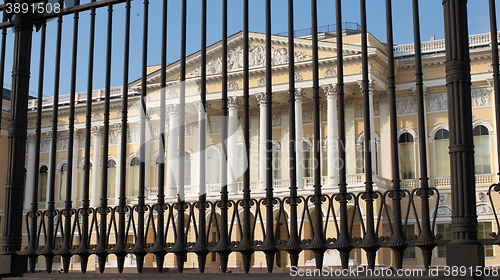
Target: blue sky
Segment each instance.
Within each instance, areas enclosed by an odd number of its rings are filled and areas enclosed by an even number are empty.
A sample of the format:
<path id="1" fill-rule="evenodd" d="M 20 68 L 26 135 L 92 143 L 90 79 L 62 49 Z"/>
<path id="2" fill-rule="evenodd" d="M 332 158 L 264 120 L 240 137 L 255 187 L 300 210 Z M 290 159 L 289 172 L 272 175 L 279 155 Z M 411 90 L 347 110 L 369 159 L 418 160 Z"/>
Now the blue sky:
<path id="1" fill-rule="evenodd" d="M 69 94 L 73 20 L 73 16 L 65 16 L 63 27 L 63 42 L 61 84 L 59 91 L 54 90 L 54 62 L 56 27 L 56 20 L 50 21 L 47 28 L 47 41 L 44 96 L 52 96 L 56 92 L 63 94 Z M 434 34 L 438 40 L 444 38 L 442 0 L 420 0 L 421 38 L 425 42 Z M 112 86 L 122 86 L 124 10 L 124 4 L 114 6 L 113 24 Z M 132 30 L 130 76 L 130 82 L 140 77 L 141 69 L 143 9 L 143 1 L 132 1 Z M 412 12 L 412 0 L 393 0 L 394 38 L 396 44 L 411 43 L 413 39 Z M 104 88 L 104 80 L 107 14 L 106 8 L 100 8 L 97 13 L 97 27 L 95 56 L 94 89 Z M 155 65 L 160 63 L 161 13 L 162 0 L 151 0 L 150 4 L 148 65 Z M 77 92 L 86 91 L 87 80 L 89 12 L 83 12 L 80 17 L 77 82 Z M 169 30 L 168 43 L 168 63 L 179 59 L 180 33 L 180 0 L 169 0 L 168 25 Z M 475 34 L 489 32 L 488 0 L 474 0 L 469 2 L 469 34 Z M 385 0 L 367 0 L 368 18 L 368 30 L 382 41 L 386 41 L 385 28 Z M 200 50 L 200 12 L 201 0 L 188 0 L 188 54 Z M 208 0 L 209 4 L 208 29 L 208 44 L 221 40 L 221 1 Z M 287 32 L 287 0 L 272 0 L 272 33 Z M 250 0 L 250 31 L 265 32 L 265 0 Z M 295 30 L 309 28 L 311 24 L 310 15 L 310 0 L 295 0 Z M 228 0 L 229 17 L 229 35 L 242 30 L 242 0 Z M 318 26 L 335 24 L 335 0 L 318 0 Z M 31 91 L 36 91 L 38 82 L 39 43 L 40 33 L 35 33 L 33 43 Z M 359 23 L 359 1 L 343 1 L 343 21 Z M 5 83 L 10 84 L 10 74 L 12 59 L 12 46 L 13 36 L 10 28 L 8 34 L 7 62 Z"/>

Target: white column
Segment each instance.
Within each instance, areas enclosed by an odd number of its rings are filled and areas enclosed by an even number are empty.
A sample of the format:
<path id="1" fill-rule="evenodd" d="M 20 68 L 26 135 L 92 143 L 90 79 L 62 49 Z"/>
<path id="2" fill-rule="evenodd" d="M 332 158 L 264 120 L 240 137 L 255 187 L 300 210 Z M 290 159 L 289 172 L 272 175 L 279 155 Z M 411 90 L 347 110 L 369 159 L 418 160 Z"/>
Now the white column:
<path id="1" fill-rule="evenodd" d="M 24 210 L 28 212 L 31 208 L 31 205 L 33 198 L 35 188 L 34 181 L 34 176 L 39 176 L 36 164 L 34 157 L 36 151 L 35 134 L 27 134 L 28 152 L 27 166 L 26 183 L 24 202 Z"/>
<path id="2" fill-rule="evenodd" d="M 327 165 L 328 187 L 338 187 L 338 171 L 341 166 L 340 164 L 345 164 L 343 163 L 339 163 L 338 158 L 339 160 L 338 134 L 337 111 L 338 111 L 337 102 L 337 84 L 326 84 L 328 85 L 323 85 L 323 89 L 325 92 L 327 99 Z"/>
<path id="3" fill-rule="evenodd" d="M 346 169 L 348 175 L 355 174 L 357 173 L 356 166 L 357 160 L 356 143 L 356 139 L 354 121 L 354 111 L 355 97 L 345 97 L 345 115 L 346 119 L 345 123 L 346 129 L 346 163 L 347 171 Z"/>
<path id="4" fill-rule="evenodd" d="M 117 150 L 116 157 L 117 155 L 116 168 L 116 176 L 115 181 L 116 179 L 115 192 L 115 196 L 114 200 L 115 205 L 118 205 L 119 201 L 120 194 L 121 178 L 120 172 L 121 168 L 121 159 L 122 155 L 121 151 L 122 147 L 121 139 L 122 131 L 122 126 L 120 122 L 119 124 L 115 124 L 114 127 L 117 132 L 117 141 L 118 139 L 117 146 Z"/>
<path id="5" fill-rule="evenodd" d="M 496 136 L 496 130 L 499 129 L 496 125 L 496 110 L 499 110 L 495 107 L 497 106 L 492 106 L 492 111 L 493 121 L 492 121 L 494 132 L 495 137 L 495 141 L 497 141 Z M 491 98 L 495 98 L 494 84 L 494 80 L 492 79 L 487 79 L 488 87 Z M 493 159 L 492 164 L 492 169 L 494 170 L 498 170 L 499 166 L 498 165 L 498 161 Z M 491 150 L 491 154 L 497 154 L 497 145 L 493 145 L 493 149 Z M 499 173 L 497 177 L 499 177 L 500 179 L 500 175 Z"/>
<path id="6" fill-rule="evenodd" d="M 267 107 L 266 98 L 266 93 L 258 93 L 255 95 L 259 103 L 260 113 L 260 124 L 259 129 L 260 133 L 259 140 L 259 190 L 265 190 L 266 166 L 266 129 L 267 125 L 266 114 L 266 105 Z"/>
<path id="7" fill-rule="evenodd" d="M 73 155 L 72 180 L 71 178 L 72 186 L 72 200 L 74 204 L 74 205 L 78 205 L 77 199 L 78 195 L 78 165 L 79 159 L 78 155 L 79 147 L 79 143 L 80 136 L 81 134 L 79 130 L 75 129 L 74 133 L 73 144 Z"/>
<path id="8" fill-rule="evenodd" d="M 380 119 L 380 151 L 380 161 L 381 163 L 379 173 L 382 177 L 387 178 L 392 178 L 392 174 L 391 172 L 392 168 L 391 153 L 392 155 L 391 145 L 390 122 L 388 96 L 386 92 L 379 94 L 380 107 L 380 111 L 379 115 Z"/>
<path id="9" fill-rule="evenodd" d="M 290 155 L 289 150 L 290 145 L 289 136 L 290 131 L 289 130 L 289 106 L 285 105 L 280 108 L 281 120 L 281 150 L 280 167 L 281 179 L 290 178 L 290 161 L 289 163 Z"/>
<path id="10" fill-rule="evenodd" d="M 255 185 L 253 185 L 259 181 L 259 121 L 258 116 L 260 111 L 256 108 L 252 108 L 250 111 L 250 140 L 249 165 L 251 186 L 252 190 L 255 190 Z"/>
<path id="11" fill-rule="evenodd" d="M 101 164 L 102 142 L 102 133 L 103 131 L 101 126 L 94 126 L 92 129 L 92 133 L 94 134 L 93 155 L 92 178 L 92 185 L 90 207 L 96 207 L 99 205 L 101 182 Z"/>
<path id="12" fill-rule="evenodd" d="M 295 118 L 296 124 L 295 122 L 296 130 L 296 153 L 297 187 L 299 190 L 304 188 L 304 184 L 303 177 L 304 173 L 303 152 L 303 119 L 302 100 L 305 93 L 302 88 L 297 88 L 295 94 Z"/>
<path id="13" fill-rule="evenodd" d="M 206 173 L 206 144 L 203 148 L 204 157 L 201 157 L 200 144 L 201 137 L 205 137 L 206 140 L 208 131 L 206 111 L 211 106 L 207 101 L 206 105 L 206 109 L 204 109 L 201 101 L 199 101 L 194 103 L 198 112 L 198 124 L 197 137 L 195 137 L 195 146 L 193 150 L 195 151 L 192 165 L 194 168 L 198 167 L 200 171 L 202 170 Z M 193 172 L 193 182 L 198 185 L 198 195 L 202 195 L 207 193 L 206 188 L 206 174 L 204 173 L 205 176 L 201 176 L 202 174 L 198 172 Z M 201 129 L 203 126 L 205 129 L 205 135 L 201 135 Z"/>
<path id="14" fill-rule="evenodd" d="M 179 104 L 172 104 L 167 106 L 167 110 L 169 114 L 169 124 L 168 133 L 167 152 L 167 188 L 166 197 L 171 198 L 176 197 L 176 189 L 177 183 L 175 179 L 178 173 L 178 140 L 179 114 Z"/>
<path id="15" fill-rule="evenodd" d="M 151 145 L 152 133 L 153 133 L 152 129 L 146 128 L 145 131 L 145 153 L 144 157 L 145 167 L 145 194 L 146 198 L 150 198 L 151 189 L 154 184 L 151 184 Z M 146 124 L 151 124 L 151 116 L 153 113 L 151 108 L 149 112 L 148 110 L 145 115 L 146 119 Z M 156 196 L 152 198 L 155 200 Z"/>
<path id="16" fill-rule="evenodd" d="M 228 190 L 229 194 L 236 194 L 237 190 L 236 180 L 239 176 L 238 171 L 237 138 L 237 131 L 238 125 L 237 114 L 239 101 L 237 96 L 230 96 L 228 99 L 229 114 L 228 125 L 228 137 L 227 142 L 228 163 L 227 167 L 228 181 Z"/>

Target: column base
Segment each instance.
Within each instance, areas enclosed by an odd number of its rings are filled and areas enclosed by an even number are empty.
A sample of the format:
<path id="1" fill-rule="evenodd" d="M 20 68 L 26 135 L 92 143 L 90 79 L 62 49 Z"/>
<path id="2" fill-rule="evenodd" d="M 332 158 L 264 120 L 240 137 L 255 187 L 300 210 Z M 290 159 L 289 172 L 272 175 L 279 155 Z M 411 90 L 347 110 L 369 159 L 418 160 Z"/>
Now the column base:
<path id="1" fill-rule="evenodd" d="M 25 274 L 27 271 L 27 260 L 26 256 L 14 255 L 0 255 L 0 276 L 4 277 L 9 276 L 22 276 L 24 272 Z"/>
<path id="2" fill-rule="evenodd" d="M 461 266 L 468 267 L 472 266 L 473 267 L 479 266 L 484 267 L 485 263 L 484 254 L 484 246 L 480 244 L 472 244 L 456 245 L 452 244 L 446 246 L 446 262 L 447 266 L 455 266 L 459 267 Z"/>

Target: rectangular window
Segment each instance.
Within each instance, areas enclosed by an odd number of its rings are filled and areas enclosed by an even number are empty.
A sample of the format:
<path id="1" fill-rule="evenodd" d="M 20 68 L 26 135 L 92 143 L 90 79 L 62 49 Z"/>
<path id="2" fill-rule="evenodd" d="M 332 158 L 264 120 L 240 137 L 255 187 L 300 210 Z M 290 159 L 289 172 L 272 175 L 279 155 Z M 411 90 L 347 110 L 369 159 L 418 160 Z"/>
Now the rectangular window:
<path id="1" fill-rule="evenodd" d="M 492 227 L 492 223 L 490 222 L 479 222 L 478 225 L 478 239 L 491 239 Z M 494 249 L 493 245 L 485 245 L 484 248 L 485 257 L 493 257 L 494 255 Z"/>
<path id="2" fill-rule="evenodd" d="M 441 239 L 444 240 L 451 240 L 452 238 L 451 224 L 437 224 L 436 227 L 437 227 L 437 231 L 436 233 L 441 235 Z M 446 247 L 444 246 L 438 246 L 437 249 L 437 258 L 446 258 Z"/>

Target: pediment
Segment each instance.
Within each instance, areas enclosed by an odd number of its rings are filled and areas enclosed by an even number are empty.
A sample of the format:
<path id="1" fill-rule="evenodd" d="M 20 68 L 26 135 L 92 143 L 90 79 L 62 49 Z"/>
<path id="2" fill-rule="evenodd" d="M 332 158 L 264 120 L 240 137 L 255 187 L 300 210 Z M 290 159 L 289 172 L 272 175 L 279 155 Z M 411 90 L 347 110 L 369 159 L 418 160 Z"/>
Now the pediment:
<path id="1" fill-rule="evenodd" d="M 250 69 L 264 68 L 266 65 L 266 45 L 265 34 L 251 32 L 249 39 L 249 65 Z M 239 32 L 228 37 L 228 72 L 237 72 L 243 70 L 243 32 Z M 281 65 L 286 66 L 288 63 L 288 38 L 283 36 L 272 35 L 272 65 L 277 66 Z M 216 75 L 222 73 L 222 41 L 219 41 L 207 47 L 207 75 Z M 295 46 L 294 59 L 295 63 L 311 61 L 312 57 L 311 47 L 312 41 L 309 39 L 299 38 L 295 38 L 294 42 Z M 201 72 L 201 52 L 197 51 L 186 58 L 187 78 L 199 77 Z M 319 41 L 319 58 L 336 57 L 336 43 L 327 41 Z M 177 61 L 167 66 L 167 81 L 171 81 L 178 80 L 180 61 Z M 360 46 L 355 45 L 345 44 L 343 52 L 346 55 L 361 54 Z M 148 74 L 148 84 L 151 85 L 159 83 L 160 79 L 161 70 L 159 69 Z M 137 88 L 141 85 L 141 80 L 139 79 L 130 84 L 130 87 Z"/>
<path id="2" fill-rule="evenodd" d="M 249 49 L 249 67 L 253 68 L 266 67 L 266 52 L 265 45 L 250 44 Z M 228 71 L 238 71 L 243 69 L 243 47 L 238 45 L 237 47 L 228 51 L 227 59 L 228 63 Z M 272 65 L 275 66 L 288 64 L 289 60 L 289 53 L 287 48 L 283 47 L 272 47 Z M 222 56 L 220 56 L 207 62 L 207 75 L 222 74 Z M 303 51 L 294 51 L 294 62 L 301 62 L 313 59 L 310 55 Z M 200 65 L 187 73 L 187 77 L 199 77 L 201 72 L 201 67 Z"/>

